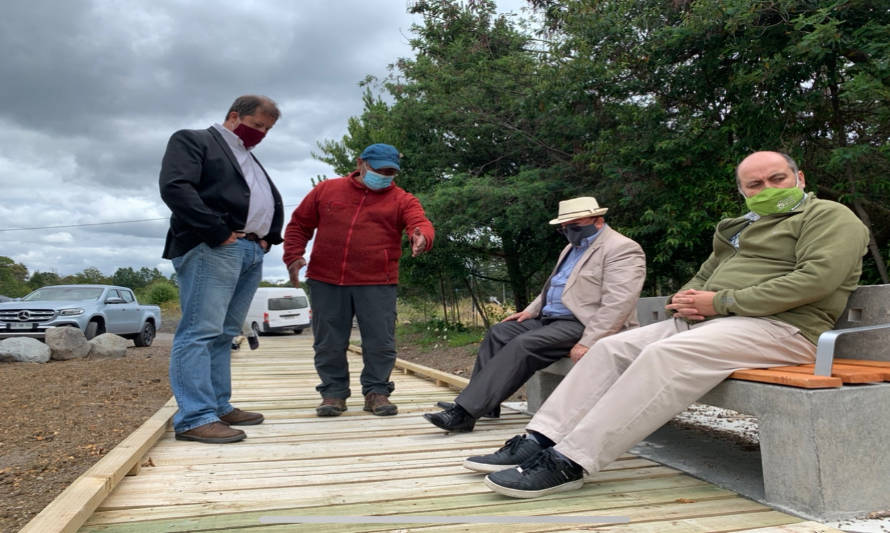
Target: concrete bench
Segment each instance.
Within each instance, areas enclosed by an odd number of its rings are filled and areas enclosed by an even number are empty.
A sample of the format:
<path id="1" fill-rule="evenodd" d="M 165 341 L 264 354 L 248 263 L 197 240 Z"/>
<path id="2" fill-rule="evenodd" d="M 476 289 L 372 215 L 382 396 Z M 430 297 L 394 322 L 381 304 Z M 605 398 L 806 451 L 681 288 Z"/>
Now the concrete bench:
<path id="1" fill-rule="evenodd" d="M 831 388 L 811 389 L 738 379 L 727 379 L 700 399 L 701 403 L 734 410 L 758 417 L 765 501 L 771 505 L 805 516 L 820 519 L 841 519 L 890 508 L 890 453 L 886 452 L 890 439 L 890 383 L 836 384 Z M 852 295 L 834 330 L 824 333 L 819 339 L 816 364 L 789 370 L 805 377 L 831 373 L 834 353 L 865 365 L 872 361 L 890 362 L 890 285 L 860 286 Z M 573 364 L 567 358 L 538 372 L 527 384 L 528 410 L 534 414 Z M 668 317 L 664 309 L 665 297 L 640 298 L 637 316 L 642 326 Z M 877 381 L 890 378 L 885 368 L 878 371 Z M 844 373 L 837 370 L 842 365 L 834 364 L 835 375 Z"/>

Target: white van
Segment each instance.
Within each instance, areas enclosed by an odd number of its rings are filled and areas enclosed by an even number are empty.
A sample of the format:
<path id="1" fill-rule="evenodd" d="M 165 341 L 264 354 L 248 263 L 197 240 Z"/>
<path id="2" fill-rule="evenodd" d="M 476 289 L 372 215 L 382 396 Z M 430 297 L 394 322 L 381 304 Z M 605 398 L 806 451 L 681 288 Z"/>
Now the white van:
<path id="1" fill-rule="evenodd" d="M 307 296 L 304 290 L 298 288 L 258 287 L 250 305 L 245 323 L 249 325 L 257 334 L 277 332 L 279 333 L 292 331 L 298 334 L 311 325 L 311 313 Z"/>

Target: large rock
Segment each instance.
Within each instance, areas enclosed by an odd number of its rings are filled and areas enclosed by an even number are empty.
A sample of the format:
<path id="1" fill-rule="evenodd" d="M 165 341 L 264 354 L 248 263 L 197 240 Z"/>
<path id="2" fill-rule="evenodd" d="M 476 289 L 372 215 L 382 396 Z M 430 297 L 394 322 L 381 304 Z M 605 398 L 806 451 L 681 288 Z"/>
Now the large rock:
<path id="1" fill-rule="evenodd" d="M 29 362 L 44 363 L 50 361 L 51 350 L 47 345 L 36 339 L 25 337 L 18 337 L 14 338 L 8 338 L 0 341 L 0 361 L 25 362 Z"/>
<path id="2" fill-rule="evenodd" d="M 79 328 L 73 327 L 54 327 L 47 329 L 45 339 L 46 344 L 52 350 L 51 358 L 55 360 L 66 360 L 86 357 L 91 350 L 91 346 L 83 333 Z"/>
<path id="3" fill-rule="evenodd" d="M 130 341 L 117 335 L 110 333 L 105 333 L 95 337 L 88 342 L 92 347 L 89 353 L 89 358 L 117 358 L 125 356 Z"/>

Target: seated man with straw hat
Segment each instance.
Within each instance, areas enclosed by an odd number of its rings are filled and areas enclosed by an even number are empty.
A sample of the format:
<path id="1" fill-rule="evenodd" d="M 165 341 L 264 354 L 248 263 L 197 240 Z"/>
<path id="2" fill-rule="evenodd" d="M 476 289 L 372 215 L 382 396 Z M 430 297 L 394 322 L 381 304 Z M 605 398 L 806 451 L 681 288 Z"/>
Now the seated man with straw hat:
<path id="1" fill-rule="evenodd" d="M 439 402 L 442 412 L 423 414 L 424 418 L 440 428 L 453 432 L 472 431 L 478 417 L 500 417 L 500 404 L 518 390 L 534 373 L 567 355 L 577 362 L 598 339 L 636 325 L 636 305 L 645 277 L 645 255 L 639 244 L 610 228 L 602 218 L 608 208 L 601 208 L 594 197 L 580 197 L 559 202 L 558 217 L 549 223 L 558 226 L 568 241 L 542 291 L 526 308 L 507 317 L 488 331 L 480 346 L 470 382 L 453 402 Z"/>

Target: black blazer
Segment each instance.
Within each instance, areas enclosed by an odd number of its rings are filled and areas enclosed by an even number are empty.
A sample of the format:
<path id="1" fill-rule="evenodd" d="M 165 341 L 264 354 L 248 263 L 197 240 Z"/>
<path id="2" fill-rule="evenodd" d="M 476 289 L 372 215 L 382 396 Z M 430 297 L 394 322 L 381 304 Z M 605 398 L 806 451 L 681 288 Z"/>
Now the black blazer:
<path id="1" fill-rule="evenodd" d="M 172 211 L 163 257 L 170 259 L 184 254 L 203 241 L 213 248 L 225 241 L 233 231 L 243 229 L 248 214 L 250 190 L 237 161 L 219 131 L 212 127 L 205 130 L 181 130 L 174 133 L 169 140 L 160 171 L 159 184 L 162 199 Z M 271 245 L 282 243 L 283 205 L 281 197 L 265 170 L 254 157 L 268 180 L 273 197 L 275 209 L 269 233 L 261 237 Z"/>

